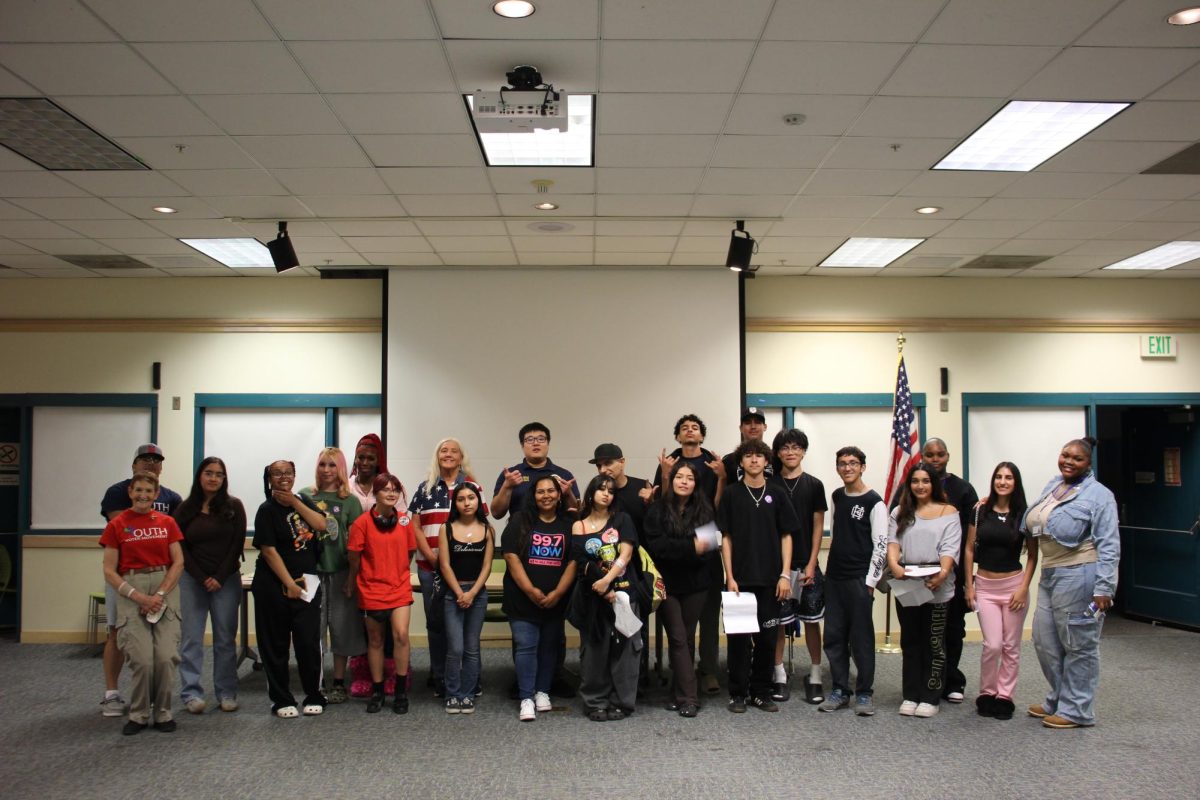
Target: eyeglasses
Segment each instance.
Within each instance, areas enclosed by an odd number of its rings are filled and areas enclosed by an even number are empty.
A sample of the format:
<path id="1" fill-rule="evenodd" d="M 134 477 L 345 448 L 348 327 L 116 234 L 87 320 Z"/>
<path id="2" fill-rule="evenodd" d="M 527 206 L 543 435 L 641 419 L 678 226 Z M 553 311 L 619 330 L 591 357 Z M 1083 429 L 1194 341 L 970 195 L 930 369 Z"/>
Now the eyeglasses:
<path id="1" fill-rule="evenodd" d="M 270 471 L 269 473 L 270 477 L 275 478 L 295 477 L 295 472 L 293 471 L 279 472 L 281 471 Z"/>
<path id="2" fill-rule="evenodd" d="M 838 470 L 844 469 L 857 468 L 863 465 L 858 461 L 839 461 L 836 465 Z"/>
<path id="3" fill-rule="evenodd" d="M 227 475 L 223 472 L 205 471 L 201 473 L 202 477 L 223 479 Z M 276 475 L 273 472 L 272 475 Z"/>
<path id="4" fill-rule="evenodd" d="M 525 437 L 522 441 L 526 444 L 543 444 L 548 443 L 549 439 L 546 435 L 531 435 Z"/>

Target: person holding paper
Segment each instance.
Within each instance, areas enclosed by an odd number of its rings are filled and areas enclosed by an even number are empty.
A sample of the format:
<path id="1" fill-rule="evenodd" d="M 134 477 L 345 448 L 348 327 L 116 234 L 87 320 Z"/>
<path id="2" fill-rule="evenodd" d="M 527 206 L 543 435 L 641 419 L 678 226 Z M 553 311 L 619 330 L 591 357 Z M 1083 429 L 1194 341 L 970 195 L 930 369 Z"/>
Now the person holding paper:
<path id="1" fill-rule="evenodd" d="M 256 512 L 253 545 L 260 551 L 251 588 L 255 601 L 255 621 L 258 643 L 273 714 L 282 719 L 299 717 L 296 699 L 289 687 L 289 650 L 294 647 L 301 685 L 305 693 L 302 709 L 305 715 L 320 715 L 327 701 L 321 690 L 322 657 L 320 640 L 321 602 L 319 586 L 314 586 L 323 541 L 328 535 L 331 519 L 309 500 L 293 493 L 296 474 L 294 462 L 279 460 L 264 468 L 263 479 L 266 498 Z"/>
<path id="2" fill-rule="evenodd" d="M 728 707 L 731 712 L 744 713 L 748 704 L 767 712 L 779 711 L 772 697 L 772 672 L 778 625 L 790 622 L 791 573 L 787 570 L 791 562 L 793 532 L 800 530 L 800 523 L 783 489 L 767 482 L 764 472 L 771 458 L 771 449 L 762 440 L 747 440 L 734 450 L 743 475 L 741 480 L 726 488 L 717 509 L 717 522 L 722 534 L 722 557 L 726 578 L 726 590 L 731 593 L 752 595 L 756 601 L 759 630 L 753 634 L 727 634 L 730 699 Z"/>
<path id="3" fill-rule="evenodd" d="M 922 462 L 913 466 L 901 487 L 899 503 L 889 516 L 887 560 L 891 576 L 900 581 L 910 577 L 906 572 L 917 574 L 932 598 L 917 605 L 908 605 L 898 599 L 896 605 L 901 631 L 903 701 L 898 712 L 905 716 L 931 717 L 937 714 L 946 675 L 946 639 L 948 603 L 954 592 L 953 574 L 962 536 L 957 508 L 945 502 L 945 494 L 934 467 Z"/>
<path id="4" fill-rule="evenodd" d="M 644 523 L 644 546 L 662 575 L 667 595 L 659 608 L 666 634 L 673 678 L 672 684 L 673 702 L 666 707 L 687 718 L 696 717 L 699 709 L 695 663 L 695 640 L 696 628 L 710 588 L 714 583 L 713 572 L 705 562 L 716 558 L 720 545 L 711 504 L 703 491 L 697 491 L 697 470 L 686 461 L 679 461 L 670 469 L 662 497 L 649 508 Z"/>
<path id="5" fill-rule="evenodd" d="M 374 507 L 357 518 L 351 527 L 347 550 L 349 565 L 349 579 L 356 587 L 367 630 L 367 656 L 372 682 L 372 694 L 367 703 L 366 713 L 378 713 L 384 704 L 384 639 L 389 628 L 393 636 L 396 673 L 392 710 L 398 715 L 408 712 L 407 683 L 410 651 L 409 626 L 413 597 L 409 565 L 416 550 L 429 562 L 437 562 L 424 536 L 418 534 L 416 521 L 405 511 L 401 514 L 397 506 L 403 503 L 403 490 L 399 479 L 388 473 L 381 473 L 374 480 Z"/>
<path id="6" fill-rule="evenodd" d="M 164 512 L 154 510 L 153 504 L 159 492 L 157 474 L 146 471 L 134 472 L 128 487 L 131 508 L 120 512 L 109 521 L 100 538 L 100 545 L 104 548 L 103 572 L 106 583 L 115 590 L 119 598 L 114 617 L 117 643 L 131 671 L 129 718 L 122 730 L 123 735 L 135 735 L 150 725 L 152 704 L 155 729 L 171 733 L 177 728 L 172 713 L 172 689 L 179 657 L 180 623 L 178 581 L 185 567 L 181 543 L 183 536 L 174 520 Z"/>
<path id="7" fill-rule="evenodd" d="M 621 720 L 633 712 L 636 701 L 638 674 L 638 654 L 642 646 L 640 628 L 632 637 L 618 631 L 615 608 L 619 593 L 625 593 L 634 612 L 642 605 L 630 566 L 637 544 L 637 533 L 629 514 L 613 510 L 615 480 L 601 473 L 591 480 L 583 494 L 580 518 L 572 527 L 571 555 L 576 565 L 577 585 L 573 609 L 581 621 L 580 688 L 585 713 L 591 721 Z"/>

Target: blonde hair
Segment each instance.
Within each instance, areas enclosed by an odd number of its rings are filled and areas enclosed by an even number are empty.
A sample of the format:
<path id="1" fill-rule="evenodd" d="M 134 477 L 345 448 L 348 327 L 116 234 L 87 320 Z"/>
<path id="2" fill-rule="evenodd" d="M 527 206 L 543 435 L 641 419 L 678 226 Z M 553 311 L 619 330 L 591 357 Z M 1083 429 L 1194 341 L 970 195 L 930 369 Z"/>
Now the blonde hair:
<path id="1" fill-rule="evenodd" d="M 334 460 L 337 468 L 338 486 L 336 493 L 338 497 L 344 499 L 351 493 L 345 454 L 338 447 L 326 447 L 319 452 L 314 477 L 314 484 L 311 490 L 314 494 L 321 491 L 319 472 L 319 467 L 321 460 L 328 456 Z"/>
<path id="2" fill-rule="evenodd" d="M 470 461 L 460 441 L 454 437 L 446 437 L 439 441 L 435 446 L 432 457 L 430 468 L 425 481 L 425 491 L 429 493 L 441 478 L 441 471 L 438 456 L 440 450 L 445 444 L 454 443 L 458 448 L 462 457 L 460 471 L 469 479 L 472 475 Z"/>

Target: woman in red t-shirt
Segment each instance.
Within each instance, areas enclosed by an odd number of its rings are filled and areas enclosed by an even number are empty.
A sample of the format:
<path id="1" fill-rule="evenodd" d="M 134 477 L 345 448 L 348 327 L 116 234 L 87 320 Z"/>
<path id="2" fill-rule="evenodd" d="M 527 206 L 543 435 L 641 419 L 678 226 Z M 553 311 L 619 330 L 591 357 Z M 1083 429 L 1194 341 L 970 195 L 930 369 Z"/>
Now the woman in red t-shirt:
<path id="1" fill-rule="evenodd" d="M 396 672 L 393 711 L 398 714 L 407 713 L 409 704 L 406 692 L 410 650 L 409 627 L 413 598 L 409 564 L 416 549 L 433 564 L 436 560 L 423 535 L 418 536 L 416 523 L 407 513 L 399 514 L 396 508 L 404 496 L 400 480 L 387 472 L 377 476 L 373 483 L 375 505 L 352 524 L 347 550 L 350 567 L 348 581 L 354 582 L 358 591 L 359 605 L 363 609 L 368 637 L 367 658 L 374 688 L 366 709 L 367 713 L 379 713 L 384 703 L 384 637 L 389 625 L 393 635 Z"/>
<path id="2" fill-rule="evenodd" d="M 179 661 L 180 625 L 178 582 L 185 566 L 181 543 L 183 536 L 173 518 L 152 508 L 159 489 L 157 476 L 149 472 L 135 472 L 128 489 L 133 506 L 110 519 L 99 541 L 104 548 L 103 571 L 106 582 L 115 587 L 119 595 L 116 621 L 117 643 L 124 655 L 132 677 L 129 717 L 122 731 L 124 735 L 138 734 L 149 725 L 151 708 L 153 703 L 155 729 L 171 733 L 177 728 L 171 712 L 172 690 Z"/>

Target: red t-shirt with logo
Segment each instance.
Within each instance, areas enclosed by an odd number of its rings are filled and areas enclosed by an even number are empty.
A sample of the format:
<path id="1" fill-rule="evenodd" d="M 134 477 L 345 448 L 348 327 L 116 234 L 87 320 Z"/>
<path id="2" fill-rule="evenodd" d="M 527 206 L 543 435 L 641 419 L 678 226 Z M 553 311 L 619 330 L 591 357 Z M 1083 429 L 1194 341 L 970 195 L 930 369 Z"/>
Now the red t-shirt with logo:
<path id="1" fill-rule="evenodd" d="M 118 572 L 123 574 L 131 570 L 150 567 L 170 566 L 172 560 L 169 551 L 170 543 L 182 541 L 183 536 L 174 519 L 166 514 L 156 511 L 144 514 L 128 509 L 109 521 L 100 539 L 101 546 L 118 549 Z"/>
<path id="2" fill-rule="evenodd" d="M 359 607 L 365 610 L 383 610 L 412 605 L 413 598 L 409 565 L 416 547 L 416 523 L 410 515 L 402 513 L 394 527 L 384 532 L 377 526 L 373 512 L 363 513 L 352 525 L 347 545 L 347 551 L 361 553 L 357 584 Z"/>

